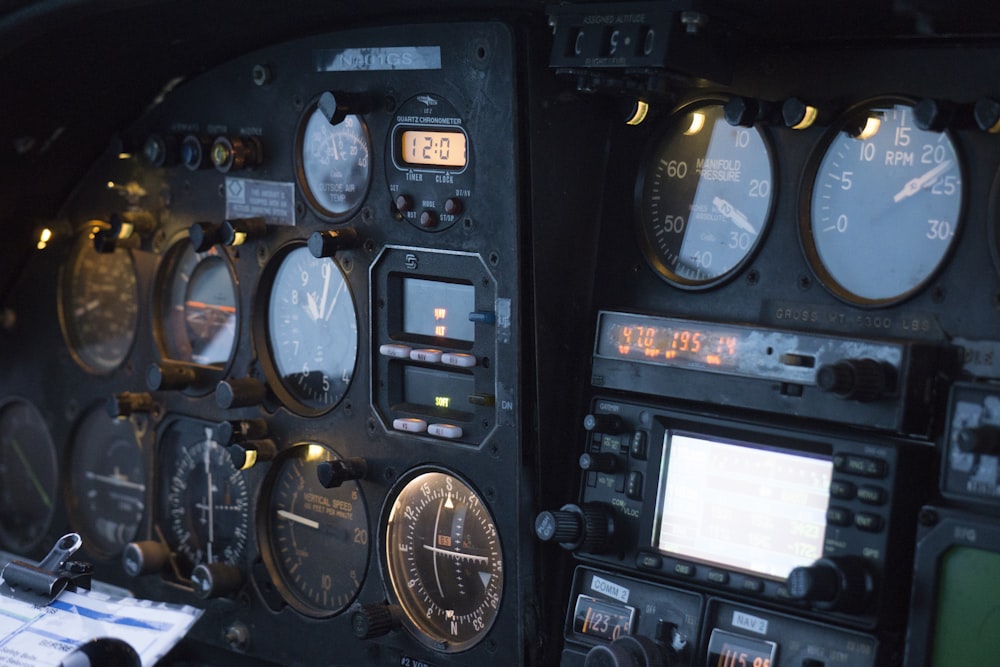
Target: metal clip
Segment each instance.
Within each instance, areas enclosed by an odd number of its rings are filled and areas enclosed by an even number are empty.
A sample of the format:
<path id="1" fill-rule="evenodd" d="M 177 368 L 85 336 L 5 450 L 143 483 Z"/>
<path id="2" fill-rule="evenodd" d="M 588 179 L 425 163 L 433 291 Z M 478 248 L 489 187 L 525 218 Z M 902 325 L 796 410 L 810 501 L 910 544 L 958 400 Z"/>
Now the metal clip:
<path id="1" fill-rule="evenodd" d="M 55 600 L 68 587 L 74 589 L 78 586 L 89 588 L 92 565 L 68 560 L 82 545 L 82 539 L 78 533 L 70 533 L 60 537 L 49 553 L 36 565 L 16 560 L 6 564 L 0 574 L 0 594 L 31 604 L 43 603 L 47 605 Z"/>

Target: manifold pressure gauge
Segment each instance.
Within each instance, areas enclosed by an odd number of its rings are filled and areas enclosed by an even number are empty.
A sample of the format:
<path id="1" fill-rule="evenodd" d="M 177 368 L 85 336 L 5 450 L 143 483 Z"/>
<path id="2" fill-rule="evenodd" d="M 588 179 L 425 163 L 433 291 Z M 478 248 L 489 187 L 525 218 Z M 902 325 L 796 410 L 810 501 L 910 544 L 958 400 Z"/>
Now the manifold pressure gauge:
<path id="1" fill-rule="evenodd" d="M 684 289 L 702 289 L 716 285 L 731 277 L 748 261 L 760 244 L 769 221 L 774 195 L 774 173 L 767 144 L 757 127 L 734 127 L 725 120 L 722 105 L 718 103 L 699 103 L 683 110 L 672 118 L 667 133 L 655 148 L 636 190 L 640 244 L 651 267 L 667 282 Z"/>
<path id="2" fill-rule="evenodd" d="M 485 637 L 497 617 L 503 590 L 503 560 L 497 529 L 489 511 L 476 492 L 456 476 L 437 470 L 417 471 L 404 482 L 390 510 L 384 538 L 385 560 L 393 595 L 404 612 L 403 623 L 421 642 L 438 651 L 453 653 L 470 649 Z"/>

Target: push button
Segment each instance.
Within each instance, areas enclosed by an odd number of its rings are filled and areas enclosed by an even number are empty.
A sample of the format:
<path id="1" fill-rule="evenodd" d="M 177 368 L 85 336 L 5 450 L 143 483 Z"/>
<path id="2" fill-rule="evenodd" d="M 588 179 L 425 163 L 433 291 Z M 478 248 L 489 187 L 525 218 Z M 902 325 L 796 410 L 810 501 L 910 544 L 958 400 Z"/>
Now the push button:
<path id="1" fill-rule="evenodd" d="M 458 439 L 462 437 L 463 433 L 463 429 L 459 426 L 451 424 L 435 423 L 428 425 L 427 430 L 428 434 L 438 437 L 449 439 Z"/>
<path id="2" fill-rule="evenodd" d="M 428 348 L 426 349 L 420 349 L 412 350 L 409 357 L 413 360 L 429 363 L 437 363 L 441 362 L 443 354 L 442 350 Z"/>
<path id="3" fill-rule="evenodd" d="M 404 359 L 409 359 L 412 351 L 412 348 L 408 346 L 399 344 L 384 344 L 380 346 L 379 351 L 382 356 Z"/>
<path id="4" fill-rule="evenodd" d="M 830 524 L 840 526 L 849 526 L 852 522 L 852 515 L 850 511 L 842 508 L 831 507 L 827 511 L 827 523 Z"/>
<path id="5" fill-rule="evenodd" d="M 463 353 L 444 353 L 441 357 L 442 364 L 465 368 L 470 368 L 476 366 L 477 360 L 474 355 Z"/>
<path id="6" fill-rule="evenodd" d="M 421 433 L 426 431 L 428 426 L 426 421 L 418 418 L 398 418 L 393 420 L 393 428 L 402 431 L 416 433 Z"/>

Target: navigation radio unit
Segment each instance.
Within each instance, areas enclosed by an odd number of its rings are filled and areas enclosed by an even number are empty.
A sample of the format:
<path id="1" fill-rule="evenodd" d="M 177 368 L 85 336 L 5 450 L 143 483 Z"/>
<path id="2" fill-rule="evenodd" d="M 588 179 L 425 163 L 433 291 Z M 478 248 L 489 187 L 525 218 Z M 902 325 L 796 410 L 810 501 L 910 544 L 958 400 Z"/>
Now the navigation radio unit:
<path id="1" fill-rule="evenodd" d="M 585 420 L 588 441 L 580 460 L 583 480 L 580 502 L 538 515 L 535 528 L 540 538 L 574 550 L 581 560 L 743 599 L 867 629 L 900 623 L 898 596 L 907 594 L 894 555 L 908 549 L 921 498 L 913 496 L 919 480 L 929 475 L 932 448 L 887 437 L 862 438 L 785 430 L 597 398 Z M 890 562 L 895 575 L 887 576 Z"/>

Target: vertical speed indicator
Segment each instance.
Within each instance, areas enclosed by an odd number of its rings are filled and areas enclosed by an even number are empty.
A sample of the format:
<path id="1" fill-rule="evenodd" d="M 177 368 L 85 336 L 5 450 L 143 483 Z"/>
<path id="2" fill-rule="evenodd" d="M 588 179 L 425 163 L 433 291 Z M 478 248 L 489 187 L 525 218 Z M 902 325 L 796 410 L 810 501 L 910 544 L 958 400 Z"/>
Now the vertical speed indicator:
<path id="1" fill-rule="evenodd" d="M 637 186 L 637 204 L 640 244 L 650 265 L 666 281 L 681 288 L 700 289 L 715 285 L 732 276 L 748 260 L 759 245 L 769 220 L 774 194 L 774 175 L 769 150 L 758 128 L 732 126 L 725 119 L 723 106 L 717 102 L 689 107 L 674 116 L 665 135 L 655 147 Z"/>

